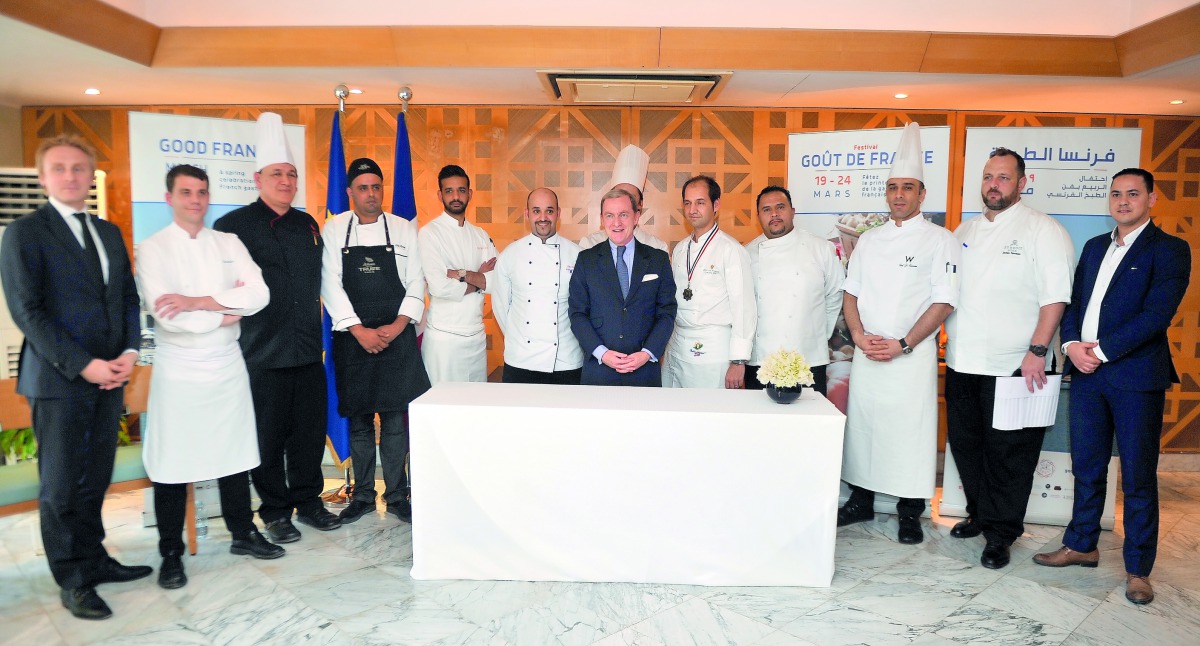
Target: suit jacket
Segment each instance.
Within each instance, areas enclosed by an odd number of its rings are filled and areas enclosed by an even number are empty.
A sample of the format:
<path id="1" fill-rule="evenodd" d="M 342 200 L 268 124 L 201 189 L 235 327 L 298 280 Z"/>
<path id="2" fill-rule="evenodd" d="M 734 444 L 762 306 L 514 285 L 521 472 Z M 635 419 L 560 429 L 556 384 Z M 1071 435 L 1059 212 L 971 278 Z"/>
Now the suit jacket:
<path id="1" fill-rule="evenodd" d="M 1184 296 L 1190 278 L 1191 254 L 1186 242 L 1161 230 L 1151 222 L 1135 240 L 1118 266 L 1101 304 L 1098 332 L 1100 347 L 1108 359 L 1094 373 L 1099 378 L 1105 378 L 1112 387 L 1137 391 L 1165 390 L 1179 380 L 1171 359 L 1166 331 Z M 1093 238 L 1086 243 L 1076 270 L 1071 301 L 1063 316 L 1061 334 L 1062 342 L 1080 341 L 1082 321 L 1093 291 L 1101 264 L 1112 237 L 1106 233 Z M 1066 371 L 1072 368 L 1067 360 Z"/>
<path id="2" fill-rule="evenodd" d="M 6 228 L 0 253 L 0 277 L 13 320 L 26 337 L 22 348 L 17 392 L 31 398 L 59 398 L 81 396 L 96 392 L 96 386 L 83 379 L 79 374 L 93 358 L 112 360 L 128 349 L 140 348 L 139 301 L 128 254 L 119 228 L 103 220 L 92 220 L 110 264 L 108 286 L 90 268 L 85 251 L 56 209 L 47 203 L 32 213 L 18 219 Z"/>
<path id="3" fill-rule="evenodd" d="M 664 252 L 636 241 L 628 295 L 623 300 L 610 245 L 604 242 L 579 253 L 570 283 L 569 310 L 572 330 L 585 354 L 582 383 L 606 385 L 661 386 L 661 361 L 674 326 L 676 312 L 675 287 L 668 255 Z M 626 354 L 648 349 L 660 362 L 649 362 L 633 373 L 622 374 L 597 361 L 591 353 L 601 345 Z"/>

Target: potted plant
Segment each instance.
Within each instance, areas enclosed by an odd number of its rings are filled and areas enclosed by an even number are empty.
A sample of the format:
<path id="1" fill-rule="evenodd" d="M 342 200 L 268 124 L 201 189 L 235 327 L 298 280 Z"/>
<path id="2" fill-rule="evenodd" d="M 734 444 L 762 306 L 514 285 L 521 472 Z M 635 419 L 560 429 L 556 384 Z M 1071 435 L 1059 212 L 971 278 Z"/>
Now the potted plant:
<path id="1" fill-rule="evenodd" d="M 810 367 L 802 354 L 797 351 L 780 349 L 767 356 L 758 370 L 758 380 L 765 385 L 767 394 L 776 402 L 786 404 L 796 400 L 800 396 L 803 386 L 813 386 L 814 380 Z"/>

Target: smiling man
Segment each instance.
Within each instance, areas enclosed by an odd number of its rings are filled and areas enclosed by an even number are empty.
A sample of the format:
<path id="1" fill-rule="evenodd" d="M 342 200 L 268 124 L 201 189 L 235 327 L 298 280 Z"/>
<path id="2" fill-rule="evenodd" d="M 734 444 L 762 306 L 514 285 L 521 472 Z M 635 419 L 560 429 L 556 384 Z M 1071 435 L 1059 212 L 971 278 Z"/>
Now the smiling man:
<path id="1" fill-rule="evenodd" d="M 585 359 L 581 380 L 584 384 L 658 387 L 662 385 L 660 362 L 672 331 L 676 313 L 675 286 L 667 253 L 634 240 L 634 232 L 640 213 L 631 194 L 623 189 L 612 189 L 601 200 L 601 213 L 608 241 L 580 253 L 570 282 L 569 313 L 572 330 L 581 347 L 593 359 Z"/>
<path id="2" fill-rule="evenodd" d="M 676 244 L 672 256 L 672 269 L 677 289 L 676 300 L 678 307 L 675 329 L 668 347 L 663 382 L 668 387 L 740 389 L 744 387 L 746 366 L 751 356 L 757 319 L 757 311 L 748 252 L 738 241 L 718 226 L 721 190 L 713 177 L 698 175 L 685 182 L 682 191 L 682 210 L 692 229 L 690 236 Z"/>
<path id="3" fill-rule="evenodd" d="M 525 216 L 532 233 L 512 243 L 500 254 L 495 273 L 496 285 L 492 301 L 493 312 L 505 338 L 503 379 L 504 383 L 580 384 L 584 356 L 571 330 L 568 312 L 569 284 L 580 251 L 578 246 L 556 233 L 560 212 L 557 194 L 547 188 L 537 188 L 528 195 Z"/>

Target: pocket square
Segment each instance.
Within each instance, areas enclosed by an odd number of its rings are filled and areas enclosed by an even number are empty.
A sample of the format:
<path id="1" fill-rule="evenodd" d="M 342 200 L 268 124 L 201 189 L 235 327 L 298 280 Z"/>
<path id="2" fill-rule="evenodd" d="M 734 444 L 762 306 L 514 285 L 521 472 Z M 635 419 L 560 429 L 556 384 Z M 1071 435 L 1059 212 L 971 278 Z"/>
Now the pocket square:
<path id="1" fill-rule="evenodd" d="M 659 276 L 656 274 L 647 274 L 643 276 L 642 282 L 646 282 L 657 279 Z"/>

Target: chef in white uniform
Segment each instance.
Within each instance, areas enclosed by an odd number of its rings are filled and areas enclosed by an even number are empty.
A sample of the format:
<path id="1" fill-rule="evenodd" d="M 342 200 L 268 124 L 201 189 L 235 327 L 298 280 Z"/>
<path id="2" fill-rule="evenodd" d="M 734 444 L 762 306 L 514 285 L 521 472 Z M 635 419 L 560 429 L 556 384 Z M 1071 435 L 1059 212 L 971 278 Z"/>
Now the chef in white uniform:
<path id="1" fill-rule="evenodd" d="M 885 187 L 890 220 L 864 233 L 850 258 L 843 305 L 846 322 L 856 347 L 851 369 L 842 478 L 851 486 L 851 497 L 838 513 L 838 526 L 873 519 L 874 492 L 882 492 L 898 497 L 899 543 L 916 544 L 924 540 L 919 518 L 935 491 L 937 418 L 937 330 L 959 300 L 954 273 L 960 258 L 958 243 L 949 231 L 926 220 L 919 209 L 925 197 L 919 125 L 910 122 L 905 130 Z"/>
<path id="2" fill-rule="evenodd" d="M 500 254 L 494 274 L 495 286 L 492 301 L 493 313 L 504 335 L 504 357 L 503 382 L 510 383 L 580 384 L 584 356 L 571 329 L 568 310 L 570 280 L 580 248 L 557 233 L 559 207 L 557 194 L 547 188 L 537 188 L 528 195 L 525 216 L 532 232 L 513 242 Z"/>
<path id="3" fill-rule="evenodd" d="M 143 463 L 153 484 L 162 564 L 158 583 L 165 588 L 179 588 L 187 583 L 182 563 L 184 544 L 182 539 L 187 483 L 218 479 L 222 513 L 232 537 L 231 553 L 270 559 L 284 556 L 284 549 L 268 542 L 255 528 L 250 502 L 248 471 L 260 464 L 254 412 L 247 369 L 238 343 L 241 318 L 258 312 L 269 302 L 269 291 L 258 268 L 237 236 L 204 227 L 209 201 L 207 173 L 197 167 L 181 164 L 168 172 L 166 200 L 173 210 L 173 222 L 140 243 L 137 256 L 137 277 L 142 300 L 154 317 L 157 343 L 142 449 Z"/>
<path id="4" fill-rule="evenodd" d="M 486 335 L 483 322 L 484 293 L 492 293 L 493 285 L 492 276 L 498 253 L 487 233 L 466 220 L 465 212 L 472 195 L 467 173 L 458 165 L 447 165 L 438 173 L 439 195 L 445 211 L 419 230 L 418 241 L 429 297 L 421 353 L 432 385 L 442 382 L 485 382 L 487 378 Z"/>
<path id="5" fill-rule="evenodd" d="M 692 228 L 692 235 L 676 244 L 672 258 L 672 269 L 676 286 L 677 314 L 664 365 L 663 386 L 682 388 L 722 388 L 739 389 L 744 387 L 746 365 L 750 359 L 757 322 L 757 312 L 748 251 L 734 238 L 720 229 L 718 223 L 721 189 L 716 180 L 703 174 L 687 180 L 682 189 L 683 211 Z"/>
<path id="6" fill-rule="evenodd" d="M 613 184 L 611 188 L 618 188 L 629 192 L 636 200 L 635 207 L 640 211 L 643 207 L 643 191 L 647 176 L 649 157 L 642 149 L 631 144 L 621 150 L 615 163 L 612 179 Z M 669 253 L 667 244 L 647 231 L 645 227 L 637 226 L 634 231 L 634 240 Z M 581 239 L 578 244 L 581 250 L 588 249 L 609 239 L 603 227 L 603 219 L 601 219 L 601 229 Z"/>
<path id="7" fill-rule="evenodd" d="M 842 308 L 842 288 L 845 272 L 832 243 L 794 226 L 795 212 L 788 189 L 778 186 L 768 186 L 758 194 L 756 205 L 763 234 L 746 245 L 750 259 L 758 317 L 752 353 L 746 376 L 746 388 L 761 389 L 765 386 L 757 379 L 758 368 L 768 355 L 780 349 L 799 350 L 812 369 L 815 390 L 826 395 L 826 367 L 830 361 L 829 341 Z"/>

